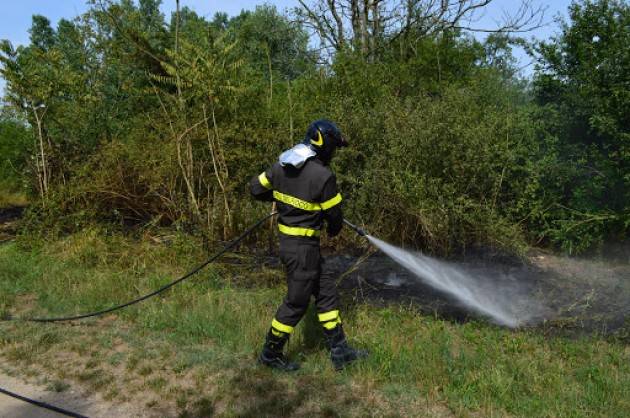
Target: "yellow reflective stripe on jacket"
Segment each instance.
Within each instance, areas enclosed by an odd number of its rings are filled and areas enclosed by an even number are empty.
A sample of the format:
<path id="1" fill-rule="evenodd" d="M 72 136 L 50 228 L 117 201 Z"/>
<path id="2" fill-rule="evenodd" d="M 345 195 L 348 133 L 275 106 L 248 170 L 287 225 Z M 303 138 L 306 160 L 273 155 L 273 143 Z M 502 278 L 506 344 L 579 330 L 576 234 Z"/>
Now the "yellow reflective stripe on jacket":
<path id="1" fill-rule="evenodd" d="M 332 198 L 322 203 L 315 203 L 309 202 L 293 196 L 282 193 L 274 189 L 273 195 L 276 200 L 289 205 L 297 208 L 308 211 L 316 211 L 327 210 L 339 204 L 342 200 L 341 194 L 339 193 Z M 261 176 L 265 174 L 263 173 Z M 263 184 L 261 180 L 261 184 Z"/>
<path id="2" fill-rule="evenodd" d="M 319 314 L 318 313 L 318 318 L 320 322 L 325 322 L 330 321 L 339 317 L 339 310 L 335 310 L 327 312 Z"/>
<path id="3" fill-rule="evenodd" d="M 283 324 L 274 318 L 272 321 L 272 328 L 279 331 L 289 334 L 293 332 L 294 327 Z"/>
<path id="4" fill-rule="evenodd" d="M 341 202 L 342 198 L 340 193 L 337 194 L 337 195 L 330 199 L 322 203 L 321 202 L 321 207 L 323 210 L 327 210 L 335 206 Z"/>
<path id="5" fill-rule="evenodd" d="M 308 211 L 321 211 L 321 205 L 318 203 L 313 203 L 300 199 L 296 197 L 285 194 L 278 191 L 274 190 L 273 197 L 278 201 L 300 209 Z"/>
<path id="6" fill-rule="evenodd" d="M 292 227 L 284 225 L 279 223 L 278 226 L 280 232 L 286 235 L 297 236 L 317 237 L 320 235 L 320 231 L 315 229 L 299 227 Z"/>
<path id="7" fill-rule="evenodd" d="M 272 189 L 272 186 L 267 177 L 265 171 L 258 176 L 258 179 L 261 185 L 267 189 Z"/>

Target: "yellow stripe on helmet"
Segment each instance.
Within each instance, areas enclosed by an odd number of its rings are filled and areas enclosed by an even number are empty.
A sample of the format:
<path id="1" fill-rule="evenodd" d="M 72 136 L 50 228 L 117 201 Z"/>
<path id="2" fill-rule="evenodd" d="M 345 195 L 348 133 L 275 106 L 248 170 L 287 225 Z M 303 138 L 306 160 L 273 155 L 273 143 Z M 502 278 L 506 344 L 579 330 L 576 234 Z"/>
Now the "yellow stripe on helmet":
<path id="1" fill-rule="evenodd" d="M 318 138 L 317 140 L 311 139 L 310 142 L 315 145 L 319 147 L 323 146 L 324 141 L 320 131 L 319 132 L 319 129 L 317 130 Z"/>

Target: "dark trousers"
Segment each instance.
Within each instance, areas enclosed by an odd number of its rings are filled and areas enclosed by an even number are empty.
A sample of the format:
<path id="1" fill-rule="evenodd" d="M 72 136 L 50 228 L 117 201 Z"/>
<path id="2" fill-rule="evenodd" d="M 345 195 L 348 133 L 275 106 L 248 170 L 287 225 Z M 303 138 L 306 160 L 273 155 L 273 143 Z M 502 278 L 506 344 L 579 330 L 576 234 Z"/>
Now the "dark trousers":
<path id="1" fill-rule="evenodd" d="M 311 295 L 315 297 L 318 313 L 325 313 L 338 309 L 338 294 L 334 277 L 326 272 L 324 266 L 324 261 L 320 254 L 319 240 L 310 238 L 288 237 L 281 234 L 280 241 L 280 258 L 286 269 L 288 292 L 283 302 L 277 311 L 275 319 L 285 325 L 292 327 L 296 326 L 307 310 Z"/>

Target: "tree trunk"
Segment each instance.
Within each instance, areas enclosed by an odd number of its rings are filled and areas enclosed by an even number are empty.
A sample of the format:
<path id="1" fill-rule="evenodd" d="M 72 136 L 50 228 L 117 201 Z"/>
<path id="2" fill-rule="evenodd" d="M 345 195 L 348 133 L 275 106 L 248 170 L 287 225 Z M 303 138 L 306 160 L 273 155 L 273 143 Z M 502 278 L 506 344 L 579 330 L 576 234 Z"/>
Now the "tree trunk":
<path id="1" fill-rule="evenodd" d="M 345 40 L 343 24 L 343 20 L 339 13 L 337 9 L 336 0 L 327 0 L 328 4 L 330 10 L 336 25 L 336 29 L 337 35 L 336 34 L 337 42 L 337 49 L 342 50 L 345 44 Z"/>
<path id="2" fill-rule="evenodd" d="M 45 199 L 48 193 L 48 189 L 49 177 L 46 159 L 46 155 L 44 147 L 44 142 L 42 124 L 42 118 L 38 114 L 36 109 L 34 107 L 33 111 L 34 115 L 35 115 L 38 133 L 40 153 L 41 163 L 41 195 L 43 200 Z"/>
<path id="3" fill-rule="evenodd" d="M 178 163 L 180 167 L 184 181 L 186 185 L 190 201 L 193 207 L 194 213 L 197 217 L 197 219 L 201 219 L 201 215 L 195 193 L 193 185 L 190 180 L 189 171 L 184 163 L 182 155 L 182 142 L 186 134 L 185 133 L 180 136 L 177 140 L 176 146 L 177 150 Z"/>
<path id="4" fill-rule="evenodd" d="M 381 36 L 380 31 L 380 21 L 379 4 L 380 0 L 372 0 L 372 34 L 371 38 L 370 47 L 371 56 L 374 56 L 378 46 L 377 43 Z"/>
<path id="5" fill-rule="evenodd" d="M 293 108 L 291 92 L 291 81 L 287 79 L 287 86 L 288 104 L 289 110 L 288 108 L 289 118 L 289 122 L 290 140 L 292 144 L 293 142 Z"/>
<path id="6" fill-rule="evenodd" d="M 267 57 L 268 64 L 269 78 L 269 98 L 268 103 L 269 107 L 271 107 L 273 99 L 273 77 L 272 66 L 271 55 L 269 46 L 265 43 L 265 49 Z"/>
<path id="7" fill-rule="evenodd" d="M 363 6 L 361 16 L 361 50 L 364 56 L 367 56 L 369 52 L 369 32 L 368 25 L 369 15 L 368 17 L 370 6 L 370 0 L 363 0 Z"/>
<path id="8" fill-rule="evenodd" d="M 181 86 L 182 86 L 181 79 L 179 72 L 179 35 L 180 13 L 180 0 L 176 0 L 176 9 L 175 32 L 174 48 L 175 52 L 175 73 L 177 92 L 178 103 L 180 112 L 184 114 L 185 103 L 184 103 Z"/>
<path id="9" fill-rule="evenodd" d="M 214 107 L 212 109 L 212 115 L 215 134 L 214 135 L 217 142 L 216 146 L 213 144 L 211 131 L 208 122 L 206 107 L 203 105 L 202 107 L 206 123 L 206 127 L 208 144 L 211 155 L 214 170 L 218 185 L 222 193 L 224 201 L 224 239 L 228 238 L 232 223 L 231 213 L 227 196 L 225 181 L 228 177 L 227 166 L 224 161 L 220 152 L 220 147 L 218 143 L 218 129 L 215 116 Z"/>
<path id="10" fill-rule="evenodd" d="M 351 8 L 351 22 L 353 33 L 353 45 L 355 49 L 360 48 L 361 30 L 361 26 L 359 4 L 359 0 L 351 0 L 350 4 Z"/>

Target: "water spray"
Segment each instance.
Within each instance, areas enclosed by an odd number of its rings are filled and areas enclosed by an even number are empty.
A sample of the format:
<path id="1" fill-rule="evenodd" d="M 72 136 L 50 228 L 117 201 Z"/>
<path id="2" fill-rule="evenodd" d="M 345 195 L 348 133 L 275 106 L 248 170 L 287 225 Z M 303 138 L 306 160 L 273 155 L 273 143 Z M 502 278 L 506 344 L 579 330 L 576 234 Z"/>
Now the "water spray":
<path id="1" fill-rule="evenodd" d="M 512 328 L 520 326 L 526 323 L 542 311 L 542 306 L 531 300 L 524 288 L 520 286 L 518 282 L 507 280 L 499 282 L 474 274 L 452 263 L 444 262 L 417 252 L 406 250 L 392 245 L 370 235 L 344 218 L 344 222 L 360 236 L 364 237 L 372 244 L 424 283 L 454 298 L 464 307 L 491 319 L 495 323 Z"/>

